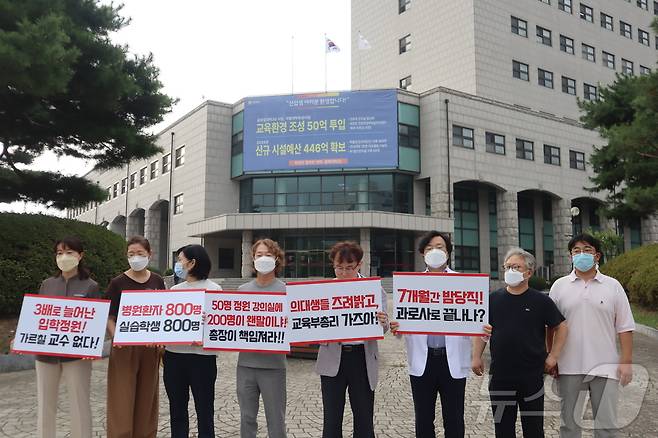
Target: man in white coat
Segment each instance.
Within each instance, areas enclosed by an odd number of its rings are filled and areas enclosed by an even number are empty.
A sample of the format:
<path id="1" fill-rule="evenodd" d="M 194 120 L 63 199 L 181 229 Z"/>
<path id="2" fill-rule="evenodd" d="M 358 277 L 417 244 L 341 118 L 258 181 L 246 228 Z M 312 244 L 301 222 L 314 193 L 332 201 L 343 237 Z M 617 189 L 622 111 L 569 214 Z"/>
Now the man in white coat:
<path id="1" fill-rule="evenodd" d="M 464 418 L 464 406 L 466 379 L 471 369 L 471 341 L 469 337 L 459 336 L 427 335 L 404 335 L 406 343 L 407 356 L 415 414 L 415 429 L 417 438 L 436 438 L 435 425 L 434 426 L 437 396 L 440 396 L 441 400 L 444 434 L 445 438 L 463 438 L 465 433 Z M 448 267 L 452 249 L 452 244 L 449 235 L 433 230 L 422 237 L 417 250 L 423 255 L 427 267 L 426 272 L 455 272 Z M 391 321 L 390 327 L 394 334 L 400 325 L 397 321 Z"/>

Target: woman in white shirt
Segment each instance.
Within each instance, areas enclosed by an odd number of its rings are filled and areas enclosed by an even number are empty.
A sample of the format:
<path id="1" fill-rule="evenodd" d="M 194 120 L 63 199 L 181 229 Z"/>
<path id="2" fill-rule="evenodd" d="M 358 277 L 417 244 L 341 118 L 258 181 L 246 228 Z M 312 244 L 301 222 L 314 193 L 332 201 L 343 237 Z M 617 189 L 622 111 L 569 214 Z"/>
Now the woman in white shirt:
<path id="1" fill-rule="evenodd" d="M 198 427 L 198 438 L 214 438 L 214 408 L 215 384 L 217 375 L 216 356 L 214 352 L 204 351 L 201 345 L 185 346 L 178 346 L 172 345 L 165 348 L 163 378 L 170 405 L 171 438 L 189 438 L 189 423 L 188 406 L 190 388 L 194 398 Z M 200 245 L 195 244 L 186 246 L 178 250 L 178 260 L 174 269 L 176 276 L 184 281 L 172 287 L 172 289 L 190 289 L 221 290 L 220 286 L 207 279 L 212 265 L 205 248 Z"/>

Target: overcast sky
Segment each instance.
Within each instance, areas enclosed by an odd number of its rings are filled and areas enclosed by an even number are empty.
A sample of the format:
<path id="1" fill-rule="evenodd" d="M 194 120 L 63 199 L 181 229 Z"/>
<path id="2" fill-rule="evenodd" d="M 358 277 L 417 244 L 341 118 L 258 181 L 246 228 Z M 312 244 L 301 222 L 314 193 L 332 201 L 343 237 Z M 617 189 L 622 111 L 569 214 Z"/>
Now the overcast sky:
<path id="1" fill-rule="evenodd" d="M 327 79 L 329 91 L 350 89 L 350 0 L 344 0 L 124 0 L 123 16 L 131 17 L 131 24 L 113 36 L 115 42 L 128 45 L 131 52 L 139 54 L 153 53 L 155 64 L 160 68 L 160 79 L 167 94 L 180 99 L 174 109 L 153 132 L 157 132 L 208 99 L 232 103 L 246 96 L 290 93 L 294 88 L 295 93 L 324 90 L 325 78 L 324 34 L 339 46 L 341 52 L 329 54 L 327 58 Z M 93 167 L 93 163 L 45 155 L 34 162 L 33 169 L 58 170 L 62 168 L 71 169 L 70 173 L 83 174 Z M 59 211 L 21 203 L 0 204 L 0 211 L 36 212 L 41 211 L 56 215 L 64 215 Z"/>

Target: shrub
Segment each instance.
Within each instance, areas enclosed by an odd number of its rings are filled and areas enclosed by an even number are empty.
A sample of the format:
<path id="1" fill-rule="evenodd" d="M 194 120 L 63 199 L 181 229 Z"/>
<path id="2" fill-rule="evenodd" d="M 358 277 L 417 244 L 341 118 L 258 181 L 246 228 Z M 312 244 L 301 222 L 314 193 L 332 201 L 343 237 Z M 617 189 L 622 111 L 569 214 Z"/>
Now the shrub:
<path id="1" fill-rule="evenodd" d="M 652 309 L 658 310 L 658 268 L 658 244 L 653 244 L 640 247 L 618 256 L 601 267 L 601 271 L 606 274 L 617 279 L 627 291 L 630 301 Z"/>
<path id="2" fill-rule="evenodd" d="M 3 250 L 0 256 L 0 315 L 15 315 L 19 313 L 24 293 L 36 293 L 42 281 L 57 271 L 53 249 L 54 241 L 67 236 L 78 236 L 85 246 L 85 265 L 90 268 L 92 278 L 98 282 L 103 291 L 110 279 L 127 268 L 127 261 L 125 257 L 125 240 L 120 236 L 100 226 L 72 220 L 43 215 L 29 214 L 0 213 L 0 240 Z"/>

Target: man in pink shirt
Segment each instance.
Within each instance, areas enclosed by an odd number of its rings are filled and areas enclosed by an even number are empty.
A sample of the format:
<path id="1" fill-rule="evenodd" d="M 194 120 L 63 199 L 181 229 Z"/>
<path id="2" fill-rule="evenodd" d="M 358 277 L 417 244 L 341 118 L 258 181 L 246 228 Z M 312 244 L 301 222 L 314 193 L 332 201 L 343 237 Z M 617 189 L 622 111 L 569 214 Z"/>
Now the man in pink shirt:
<path id="1" fill-rule="evenodd" d="M 558 363 L 558 388 L 561 399 L 561 417 L 560 438 L 580 438 L 584 397 L 580 396 L 583 391 L 589 391 L 594 418 L 594 438 L 615 437 L 618 387 L 627 385 L 632 380 L 632 353 L 634 321 L 625 291 L 617 280 L 601 273 L 597 268 L 601 257 L 601 243 L 589 234 L 582 234 L 571 238 L 568 247 L 574 268 L 570 274 L 557 280 L 551 288 L 550 295 L 569 324 L 569 332 Z M 616 341 L 618 336 L 622 354 L 617 351 Z"/>

